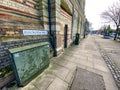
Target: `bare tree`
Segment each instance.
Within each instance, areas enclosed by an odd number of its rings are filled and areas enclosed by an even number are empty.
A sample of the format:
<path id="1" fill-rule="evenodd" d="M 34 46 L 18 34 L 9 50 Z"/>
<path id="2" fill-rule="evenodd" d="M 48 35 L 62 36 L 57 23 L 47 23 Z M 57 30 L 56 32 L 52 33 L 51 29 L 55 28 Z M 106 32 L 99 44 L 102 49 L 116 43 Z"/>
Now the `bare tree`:
<path id="1" fill-rule="evenodd" d="M 103 18 L 109 21 L 109 22 L 113 22 L 115 24 L 116 28 L 116 33 L 114 39 L 115 40 L 116 40 L 119 29 L 120 23 L 120 1 L 116 3 L 114 3 L 111 7 L 107 8 L 109 9 L 105 11 L 101 14 L 102 18 Z"/>

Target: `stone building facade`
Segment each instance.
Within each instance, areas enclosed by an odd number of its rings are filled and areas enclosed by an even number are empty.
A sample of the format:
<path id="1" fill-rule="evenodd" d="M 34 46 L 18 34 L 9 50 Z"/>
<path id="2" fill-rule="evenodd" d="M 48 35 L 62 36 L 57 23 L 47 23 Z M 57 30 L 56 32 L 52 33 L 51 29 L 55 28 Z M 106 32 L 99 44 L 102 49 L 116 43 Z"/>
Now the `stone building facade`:
<path id="1" fill-rule="evenodd" d="M 60 53 L 65 50 L 63 49 L 68 47 L 74 42 L 76 33 L 79 33 L 81 37 L 83 36 L 84 28 L 83 26 L 85 21 L 84 9 L 85 5 L 85 0 L 0 0 L 0 87 L 1 87 L 14 80 L 14 75 L 11 69 L 9 69 L 11 64 L 10 61 L 7 51 L 10 48 L 14 48 L 32 44 L 37 43 L 44 42 L 49 40 L 48 36 L 24 36 L 23 34 L 23 30 L 47 30 L 50 34 L 52 31 L 52 37 L 53 41 L 51 42 L 56 50 L 57 53 L 55 54 L 60 54 Z M 5 68 L 7 72 L 8 70 L 8 73 L 2 74 L 4 71 Z M 65 4 L 63 7 L 62 4 Z M 48 6 L 48 2 L 50 2 L 49 4 Z M 67 8 L 66 10 L 66 6 L 67 4 Z M 54 39 L 53 37 L 54 35 Z"/>

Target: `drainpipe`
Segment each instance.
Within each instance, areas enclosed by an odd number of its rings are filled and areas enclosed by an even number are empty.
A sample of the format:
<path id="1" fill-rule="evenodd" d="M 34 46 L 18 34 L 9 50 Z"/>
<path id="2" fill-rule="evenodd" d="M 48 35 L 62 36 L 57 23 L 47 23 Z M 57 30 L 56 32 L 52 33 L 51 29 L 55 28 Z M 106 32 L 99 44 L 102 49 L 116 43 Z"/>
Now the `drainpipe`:
<path id="1" fill-rule="evenodd" d="M 86 32 L 87 26 L 86 27 L 87 23 L 85 20 L 84 27 L 84 34 L 83 38 L 87 37 L 86 36 Z"/>
<path id="2" fill-rule="evenodd" d="M 77 26 L 77 32 L 78 34 L 79 24 L 79 15 L 78 13 L 78 17 Z"/>
<path id="3" fill-rule="evenodd" d="M 72 17 L 71 30 L 71 38 L 73 41 L 73 32 L 74 20 L 74 6 L 73 4 L 72 11 L 72 15 L 73 13 Z"/>
<path id="4" fill-rule="evenodd" d="M 56 43 L 56 37 L 55 33 L 53 33 L 51 26 L 51 5 L 50 0 L 48 0 L 48 12 L 49 24 L 49 29 L 50 39 L 49 37 L 50 43 L 54 52 L 53 55 L 54 57 L 57 56 Z"/>
<path id="5" fill-rule="evenodd" d="M 82 35 L 82 19 L 81 17 L 81 21 L 80 25 L 81 23 L 80 28 L 80 35 Z"/>

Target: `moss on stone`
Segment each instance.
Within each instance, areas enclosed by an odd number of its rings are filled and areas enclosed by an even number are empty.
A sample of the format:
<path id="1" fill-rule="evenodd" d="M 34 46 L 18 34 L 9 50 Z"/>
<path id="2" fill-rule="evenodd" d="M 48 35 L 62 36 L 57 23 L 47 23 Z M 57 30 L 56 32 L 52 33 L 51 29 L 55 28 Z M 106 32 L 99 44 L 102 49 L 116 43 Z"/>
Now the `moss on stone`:
<path id="1" fill-rule="evenodd" d="M 63 0 L 61 0 L 61 2 L 60 7 L 68 13 L 68 14 L 72 16 L 71 10 L 70 9 L 67 3 Z"/>
<path id="2" fill-rule="evenodd" d="M 4 77 L 5 75 L 12 71 L 12 70 L 11 66 L 8 66 L 2 69 L 0 69 L 0 78 Z"/>

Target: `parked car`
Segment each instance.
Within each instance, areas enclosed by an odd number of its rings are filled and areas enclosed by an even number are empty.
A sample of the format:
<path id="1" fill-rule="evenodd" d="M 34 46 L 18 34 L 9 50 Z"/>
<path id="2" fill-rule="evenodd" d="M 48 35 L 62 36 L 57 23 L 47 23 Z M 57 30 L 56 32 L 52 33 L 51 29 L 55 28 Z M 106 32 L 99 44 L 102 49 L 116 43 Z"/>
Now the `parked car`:
<path id="1" fill-rule="evenodd" d="M 116 33 L 112 33 L 110 36 L 113 38 L 114 38 Z"/>
<path id="2" fill-rule="evenodd" d="M 110 36 L 113 38 L 115 38 L 116 33 L 112 33 Z M 119 40 L 120 37 L 117 33 L 117 37 Z"/>
<path id="3" fill-rule="evenodd" d="M 106 35 L 105 34 L 103 38 L 106 39 L 110 39 L 111 37 Z"/>

